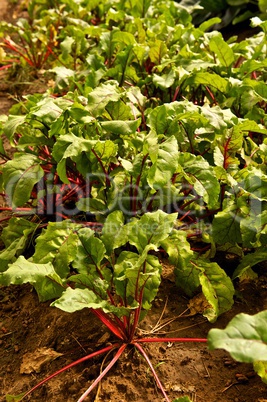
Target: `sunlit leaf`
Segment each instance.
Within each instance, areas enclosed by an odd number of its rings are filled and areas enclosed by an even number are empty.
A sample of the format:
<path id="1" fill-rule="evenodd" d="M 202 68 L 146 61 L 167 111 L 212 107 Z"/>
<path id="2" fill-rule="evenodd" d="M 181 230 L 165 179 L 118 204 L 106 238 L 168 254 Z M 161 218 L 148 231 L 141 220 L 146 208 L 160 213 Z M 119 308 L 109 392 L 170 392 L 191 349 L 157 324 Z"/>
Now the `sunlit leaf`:
<path id="1" fill-rule="evenodd" d="M 223 66 L 228 67 L 232 65 L 234 61 L 234 53 L 233 51 L 228 44 L 224 41 L 222 37 L 218 35 L 212 37 L 209 43 L 210 48 L 215 54 L 218 58 L 220 62 Z"/>
<path id="2" fill-rule="evenodd" d="M 64 289 L 64 285 L 61 279 L 54 269 L 52 264 L 50 262 L 46 264 L 38 264 L 31 262 L 27 260 L 21 255 L 14 263 L 10 265 L 8 269 L 2 274 L 0 274 L 0 283 L 3 285 L 8 286 L 12 284 L 16 285 L 20 285 L 25 283 L 29 283 L 33 285 L 37 292 L 39 299 L 41 302 L 58 297 L 59 297 Z"/>
<path id="3" fill-rule="evenodd" d="M 267 361 L 267 311 L 263 311 L 254 315 L 250 315 L 242 313 L 234 317 L 229 323 L 225 329 L 210 329 L 208 336 L 208 342 L 210 350 L 217 349 L 226 349 L 234 359 L 240 362 L 252 363 L 258 361 Z"/>

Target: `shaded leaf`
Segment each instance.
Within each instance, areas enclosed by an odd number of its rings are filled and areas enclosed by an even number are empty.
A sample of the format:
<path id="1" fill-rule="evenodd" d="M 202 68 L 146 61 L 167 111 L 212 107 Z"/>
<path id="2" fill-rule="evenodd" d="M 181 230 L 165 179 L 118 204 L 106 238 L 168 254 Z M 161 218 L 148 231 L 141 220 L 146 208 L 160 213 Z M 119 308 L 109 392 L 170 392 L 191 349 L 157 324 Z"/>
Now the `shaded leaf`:
<path id="1" fill-rule="evenodd" d="M 267 252 L 266 248 L 260 248 L 254 252 L 245 255 L 240 263 L 235 270 L 233 274 L 233 279 L 235 279 L 242 276 L 245 272 L 254 266 L 259 263 L 267 260 Z"/>
<path id="2" fill-rule="evenodd" d="M 199 280 L 202 288 L 202 291 L 208 302 L 210 306 L 202 314 L 211 322 L 215 322 L 219 315 L 231 309 L 234 302 L 233 298 L 235 291 L 233 284 L 231 280 L 226 274 L 224 270 L 220 268 L 218 264 L 214 262 L 206 261 L 202 259 L 198 259 L 190 263 L 194 265 L 200 270 L 199 276 Z"/>
<path id="3" fill-rule="evenodd" d="M 241 243 L 242 239 L 240 229 L 240 217 L 239 210 L 238 206 L 233 203 L 228 202 L 231 204 L 221 211 L 216 214 L 212 223 L 212 234 L 215 242 L 219 244 L 230 243 L 234 244 L 237 243 Z"/>
<path id="4" fill-rule="evenodd" d="M 27 154 L 16 154 L 14 158 L 6 163 L 3 168 L 3 183 L 6 193 L 8 197 L 9 204 L 14 208 L 20 207 L 24 205 L 30 198 L 34 185 L 40 181 L 44 174 L 44 172 L 40 165 L 40 161 L 35 155 Z M 32 214 L 36 213 L 34 207 L 32 210 Z"/>
<path id="5" fill-rule="evenodd" d="M 187 295 L 192 296 L 200 284 L 199 279 L 199 272 L 197 268 L 189 262 L 194 258 L 194 253 L 191 249 L 190 245 L 186 237 L 187 236 L 186 232 L 174 230 L 167 239 L 161 241 L 161 245 L 168 254 L 170 263 L 174 265 L 174 271 L 176 283 L 178 287 L 183 289 Z"/>

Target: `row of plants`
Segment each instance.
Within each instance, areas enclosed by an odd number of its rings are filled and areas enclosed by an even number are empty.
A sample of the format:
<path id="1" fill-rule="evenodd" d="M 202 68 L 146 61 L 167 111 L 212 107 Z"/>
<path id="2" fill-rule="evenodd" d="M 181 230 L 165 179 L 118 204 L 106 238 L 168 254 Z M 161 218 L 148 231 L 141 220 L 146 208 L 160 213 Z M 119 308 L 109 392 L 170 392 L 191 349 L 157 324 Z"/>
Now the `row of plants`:
<path id="1" fill-rule="evenodd" d="M 50 87 L 45 93 L 28 95 L 10 109 L 8 116 L 1 116 L 1 132 L 16 152 L 10 159 L 1 142 L 1 189 L 6 205 L 0 209 L 8 214 L 1 219 L 3 249 L 0 254 L 0 283 L 4 285 L 32 283 L 41 301 L 53 300 L 52 305 L 71 313 L 84 308 L 90 309 L 114 335 L 116 342 L 67 366 L 19 396 L 6 396 L 9 401 L 21 400 L 51 378 L 74 365 L 104 353 L 116 352 L 112 360 L 79 400 L 83 401 L 115 363 L 128 345 L 134 345 L 145 358 L 166 400 L 170 401 L 142 345 L 146 342 L 206 342 L 206 339 L 154 338 L 138 338 L 136 329 L 151 307 L 161 282 L 161 253 L 165 253 L 173 266 L 177 285 L 190 297 L 201 291 L 207 302 L 203 315 L 211 322 L 215 322 L 219 315 L 232 308 L 235 294 L 235 281 L 254 280 L 257 276 L 254 266 L 267 259 L 266 242 L 267 205 L 266 138 L 266 38 L 267 22 L 255 16 L 250 23 L 261 31 L 240 43 L 235 36 L 226 42 L 219 31 L 208 31 L 219 19 L 206 20 L 197 27 L 192 23 L 192 15 L 183 5 L 172 1 L 125 0 L 52 2 L 36 0 L 28 4 L 29 19 L 20 19 L 16 25 L 2 23 L 1 64 L 11 75 L 15 64 L 31 77 L 44 76 Z M 226 348 L 238 361 L 253 362 L 258 374 L 267 381 L 266 311 L 253 316 L 242 314 L 234 319 L 225 330 L 211 329 L 208 338 L 209 348 Z M 229 274 L 217 262 L 218 253 L 232 254 L 237 262 L 235 271 Z"/>
<path id="2" fill-rule="evenodd" d="M 255 16 L 259 16 L 264 19 L 266 18 L 267 6 L 266 0 L 220 0 L 215 2 L 211 0 L 200 0 L 196 1 L 192 0 L 180 0 L 179 3 L 191 11 L 194 25 L 198 25 L 208 19 L 215 17 L 219 17 L 221 20 L 216 22 L 214 28 L 218 29 L 222 29 L 229 26 L 232 28 L 239 25 L 240 26 L 247 27 L 251 18 Z"/>

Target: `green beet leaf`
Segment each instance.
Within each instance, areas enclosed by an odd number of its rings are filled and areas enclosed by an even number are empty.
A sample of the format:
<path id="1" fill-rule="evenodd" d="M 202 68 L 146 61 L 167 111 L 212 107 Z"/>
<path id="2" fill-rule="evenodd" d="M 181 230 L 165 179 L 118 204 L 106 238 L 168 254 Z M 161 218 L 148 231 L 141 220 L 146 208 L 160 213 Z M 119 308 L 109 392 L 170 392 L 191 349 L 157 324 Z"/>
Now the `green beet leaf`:
<path id="1" fill-rule="evenodd" d="M 66 162 L 67 158 L 75 159 L 79 159 L 80 155 L 84 152 L 89 153 L 94 145 L 96 144 L 96 140 L 89 140 L 82 138 L 78 137 L 72 133 L 60 137 L 54 145 L 52 154 L 56 161 L 58 162 L 57 169 L 60 179 L 65 183 L 69 182 L 66 172 Z"/>
<path id="2" fill-rule="evenodd" d="M 14 262 L 17 257 L 22 254 L 27 247 L 30 242 L 35 230 L 37 229 L 38 225 L 30 221 L 23 218 L 18 218 L 14 217 L 9 220 L 8 225 L 4 228 L 2 232 L 1 239 L 4 243 L 5 247 L 0 253 L 0 270 L 1 272 L 5 271 L 8 266 L 11 262 Z"/>
<path id="3" fill-rule="evenodd" d="M 216 89 L 222 93 L 226 93 L 229 89 L 229 85 L 228 81 L 217 74 L 214 74 L 206 72 L 197 72 L 185 81 L 189 85 L 195 84 L 198 85 L 206 85 Z"/>
<path id="4" fill-rule="evenodd" d="M 44 174 L 44 172 L 40 164 L 41 161 L 35 156 L 30 154 L 15 154 L 14 158 L 6 163 L 3 168 L 3 184 L 6 193 L 8 197 L 9 204 L 14 208 L 20 207 L 24 205 L 30 198 L 34 185 L 40 181 Z M 35 214 L 34 207 L 29 213 Z"/>
<path id="5" fill-rule="evenodd" d="M 233 284 L 230 278 L 228 277 L 223 269 L 219 267 L 218 263 L 203 260 L 198 258 L 197 260 L 190 262 L 194 265 L 200 270 L 199 276 L 199 280 L 202 288 L 202 291 L 210 306 L 206 308 L 203 314 L 211 322 L 215 322 L 218 316 L 223 313 L 231 309 L 234 302 L 233 298 L 235 291 Z"/>
<path id="6" fill-rule="evenodd" d="M 197 268 L 193 265 L 191 265 L 191 260 L 194 259 L 194 252 L 191 250 L 190 245 L 186 238 L 186 232 L 174 230 L 167 239 L 161 241 L 161 245 L 168 254 L 170 263 L 174 265 L 174 271 L 176 283 L 178 287 L 183 289 L 188 296 L 192 296 L 200 284 L 199 279 L 199 272 Z"/>
<path id="7" fill-rule="evenodd" d="M 103 84 L 101 84 L 88 95 L 88 109 L 92 114 L 93 116 L 97 117 L 109 102 L 114 102 L 119 100 L 121 95 L 116 81 L 110 81 L 110 82 Z"/>
<path id="8" fill-rule="evenodd" d="M 130 223 L 126 224 L 124 229 L 128 239 L 129 243 L 135 246 L 140 254 L 148 245 L 153 244 L 156 248 L 161 242 L 167 238 L 171 231 L 176 220 L 177 216 L 176 214 L 167 214 L 160 210 L 159 211 L 144 214 L 140 219 L 133 219 Z"/>
<path id="9" fill-rule="evenodd" d="M 158 291 L 161 280 L 160 276 L 161 272 L 161 265 L 158 260 L 158 258 L 152 255 L 148 255 L 148 252 L 157 248 L 151 244 L 146 247 L 140 256 L 134 252 L 122 251 L 117 260 L 117 262 L 114 268 L 114 282 L 117 294 L 120 295 L 127 305 L 134 307 L 141 301 L 143 309 L 147 310 L 151 307 L 151 303 L 154 299 Z M 139 296 L 142 291 L 142 300 L 137 299 Z"/>
<path id="10" fill-rule="evenodd" d="M 25 391 L 24 393 L 22 393 L 18 395 L 15 396 L 11 395 L 6 395 L 6 402 L 17 402 L 21 401 L 26 393 Z"/>
<path id="11" fill-rule="evenodd" d="M 1 236 L 1 239 L 4 243 L 6 247 L 8 247 L 13 244 L 13 242 L 24 237 L 26 238 L 37 229 L 38 225 L 37 223 L 34 223 L 22 217 L 13 217 L 8 220 L 8 225 L 3 228 Z M 23 247 L 22 250 L 23 252 Z"/>
<path id="12" fill-rule="evenodd" d="M 85 289 L 83 288 L 85 288 L 90 290 L 104 300 L 106 299 L 107 295 L 107 291 L 109 288 L 109 282 L 108 282 L 100 277 L 97 271 L 92 271 L 91 269 L 90 274 L 79 274 L 73 275 L 68 278 L 69 281 L 75 283 L 77 288 Z"/>
<path id="13" fill-rule="evenodd" d="M 5 134 L 10 140 L 12 140 L 17 128 L 25 122 L 26 116 L 17 116 L 10 114 L 8 117 L 8 119 L 5 124 L 4 126 Z"/>
<path id="14" fill-rule="evenodd" d="M 104 121 L 100 123 L 102 128 L 108 132 L 112 132 L 114 134 L 127 136 L 135 133 L 140 124 L 140 119 L 139 119 L 131 121 L 131 120 L 126 121 L 124 120 L 120 120 Z"/>
<path id="15" fill-rule="evenodd" d="M 153 188 L 156 189 L 163 186 L 169 182 L 176 169 L 178 165 L 178 146 L 177 141 L 174 136 L 172 136 L 157 146 L 157 153 L 155 162 L 152 165 L 148 172 L 147 180 L 149 185 Z"/>
<path id="16" fill-rule="evenodd" d="M 75 258 L 73 262 L 73 267 L 76 268 L 79 273 L 90 274 L 93 272 L 103 275 L 105 271 L 102 272 L 101 263 L 105 255 L 106 250 L 104 245 L 102 241 L 96 237 L 94 231 L 89 228 L 83 228 L 77 231 L 78 240 L 78 244 L 76 248 L 76 254 Z"/>
<path id="17" fill-rule="evenodd" d="M 252 363 L 258 361 L 262 361 L 267 362 L 267 311 L 263 311 L 254 315 L 250 315 L 242 313 L 234 317 L 229 323 L 225 329 L 210 329 L 208 336 L 208 345 L 211 350 L 218 349 L 223 349 L 229 352 L 232 357 L 239 362 Z"/>
<path id="18" fill-rule="evenodd" d="M 50 262 L 46 264 L 38 264 L 31 262 L 27 260 L 21 255 L 4 273 L 0 274 L 0 284 L 7 286 L 12 284 L 16 285 L 20 285 L 25 283 L 29 283 L 34 286 L 35 289 L 41 302 L 58 297 L 61 295 L 64 288 L 64 284 L 62 280 L 56 272 Z"/>
<path id="19" fill-rule="evenodd" d="M 212 233 L 214 241 L 219 244 L 230 243 L 234 244 L 243 242 L 242 240 L 240 229 L 240 218 L 241 220 L 239 208 L 232 202 L 231 204 L 229 201 L 229 205 L 224 209 L 216 214 L 213 221 L 212 226 Z"/>
<path id="20" fill-rule="evenodd" d="M 105 221 L 102 231 L 101 239 L 106 249 L 108 257 L 112 254 L 113 250 L 127 243 L 128 239 L 125 235 L 124 224 L 124 217 L 122 211 L 115 211 L 108 215 Z"/>
<path id="21" fill-rule="evenodd" d="M 189 183 L 193 185 L 195 191 L 198 195 L 202 197 L 209 207 L 213 208 L 217 204 L 220 190 L 220 186 L 218 181 L 215 176 L 213 168 L 209 164 L 202 156 L 196 156 L 186 152 L 180 152 L 178 160 L 179 166 L 178 170 L 180 174 L 178 175 L 179 180 L 181 176 Z"/>
<path id="22" fill-rule="evenodd" d="M 61 278 L 66 278 L 69 273 L 70 268 L 70 264 L 75 258 L 78 241 L 78 236 L 76 232 L 82 225 L 75 224 L 68 220 L 61 222 L 49 222 L 47 228 L 43 230 L 40 236 L 36 240 L 35 252 L 30 261 L 40 264 L 52 263 L 55 270 Z"/>
<path id="23" fill-rule="evenodd" d="M 267 252 L 266 247 L 263 247 L 256 250 L 256 251 L 245 255 L 240 263 L 235 270 L 233 274 L 233 279 L 240 278 L 244 275 L 246 271 L 251 269 L 254 266 L 259 263 L 267 260 Z"/>
<path id="24" fill-rule="evenodd" d="M 253 367 L 255 371 L 261 378 L 264 383 L 267 384 L 267 361 L 255 361 L 257 362 L 253 362 Z"/>
<path id="25" fill-rule="evenodd" d="M 233 64 L 234 60 L 234 53 L 233 51 L 228 44 L 224 41 L 222 37 L 218 35 L 212 37 L 209 43 L 209 46 L 212 52 L 216 53 L 215 54 L 218 58 L 222 66 L 227 67 L 231 66 Z"/>
<path id="26" fill-rule="evenodd" d="M 102 299 L 92 291 L 88 289 L 84 289 L 78 288 L 73 289 L 69 287 L 58 299 L 51 303 L 51 305 L 60 309 L 66 312 L 71 313 L 81 310 L 85 308 L 94 309 L 100 309 L 107 313 L 113 313 L 119 317 L 128 314 L 129 309 L 122 307 L 117 307 L 111 304 L 106 300 Z"/>

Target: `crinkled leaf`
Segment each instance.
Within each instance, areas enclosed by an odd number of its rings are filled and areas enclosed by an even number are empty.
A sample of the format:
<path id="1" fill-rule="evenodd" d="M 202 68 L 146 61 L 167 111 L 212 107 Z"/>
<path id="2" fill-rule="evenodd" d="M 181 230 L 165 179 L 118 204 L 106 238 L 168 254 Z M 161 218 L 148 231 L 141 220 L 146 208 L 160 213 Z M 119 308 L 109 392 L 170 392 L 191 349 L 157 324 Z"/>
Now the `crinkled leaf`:
<path id="1" fill-rule="evenodd" d="M 47 99 L 45 96 L 43 100 L 42 98 L 37 104 L 35 108 L 32 108 L 31 113 L 34 116 L 41 118 L 42 121 L 48 125 L 52 124 L 53 122 L 59 118 L 63 111 L 58 105 L 56 101 L 52 99 Z"/>
<path id="2" fill-rule="evenodd" d="M 34 155 L 28 154 L 16 154 L 14 158 L 6 163 L 3 168 L 3 183 L 5 191 L 8 196 L 9 204 L 14 208 L 22 206 L 30 199 L 31 193 L 34 186 L 44 176 L 44 172 L 40 164 L 41 161 Z M 35 213 L 34 208 L 32 213 Z"/>
<path id="3" fill-rule="evenodd" d="M 156 159 L 153 163 L 148 172 L 147 179 L 148 183 L 152 188 L 156 189 L 163 186 L 168 183 L 176 170 L 178 165 L 178 146 L 176 138 L 172 136 L 165 141 L 157 145 L 157 152 Z"/>
<path id="4" fill-rule="evenodd" d="M 178 287 L 183 289 L 187 295 L 192 296 L 200 284 L 199 279 L 199 272 L 195 265 L 191 264 L 190 262 L 194 257 L 194 253 L 191 249 L 186 237 L 187 236 L 186 232 L 174 230 L 166 240 L 161 241 L 161 245 L 168 254 L 170 263 L 174 265 L 174 271 L 176 283 Z"/>
<path id="5" fill-rule="evenodd" d="M 133 104 L 135 104 L 139 105 L 139 107 L 143 108 L 145 105 L 147 99 L 142 93 L 140 89 L 136 86 L 132 86 L 127 90 L 126 95 Z"/>
<path id="6" fill-rule="evenodd" d="M 90 275 L 82 274 L 77 274 L 69 277 L 67 280 L 76 284 L 76 287 L 86 288 L 92 291 L 103 299 L 105 300 L 107 296 L 107 291 L 109 287 L 109 283 L 103 279 L 100 278 L 98 273 L 96 271 L 94 272 L 90 272 Z"/>
<path id="7" fill-rule="evenodd" d="M 201 155 L 196 156 L 192 154 L 184 152 L 180 152 L 179 155 L 178 162 L 180 166 L 178 171 L 181 171 L 181 175 L 188 181 L 188 183 L 192 184 L 196 193 L 202 197 L 209 207 L 214 207 L 218 201 L 219 194 L 220 190 L 220 186 L 213 169 L 205 159 Z"/>
<path id="8" fill-rule="evenodd" d="M 129 243 L 135 246 L 140 253 L 150 244 L 154 245 L 156 247 L 164 240 L 167 238 L 170 233 L 177 218 L 177 214 L 167 214 L 160 210 L 159 211 L 144 214 L 140 219 L 133 219 L 130 223 L 125 225 L 124 229 L 126 234 L 128 238 Z"/>
<path id="9" fill-rule="evenodd" d="M 263 311 L 254 315 L 250 315 L 242 313 L 234 317 L 229 323 L 225 329 L 210 329 L 208 336 L 208 345 L 211 350 L 218 349 L 224 349 L 229 352 L 232 357 L 239 362 L 252 363 L 258 361 L 267 361 L 267 311 Z"/>
<path id="10" fill-rule="evenodd" d="M 66 162 L 67 158 L 75 159 L 75 158 L 80 156 L 83 151 L 89 153 L 94 145 L 96 144 L 96 140 L 89 140 L 82 138 L 78 137 L 71 133 L 60 137 L 54 145 L 52 154 L 55 159 L 58 163 L 57 167 L 57 171 L 61 180 L 65 183 L 69 182 L 68 178 L 66 174 Z"/>
<path id="11" fill-rule="evenodd" d="M 44 264 L 50 262 L 53 264 L 55 270 L 60 277 L 66 278 L 69 273 L 70 268 L 70 264 L 75 259 L 76 249 L 78 241 L 78 235 L 75 233 L 82 225 L 75 224 L 66 220 L 62 222 L 49 222 L 47 228 L 43 230 L 40 236 L 36 240 L 35 252 L 32 257 L 32 261 L 39 264 Z"/>
<path id="12" fill-rule="evenodd" d="M 257 209 L 259 210 L 263 204 L 249 196 L 248 202 L 250 202 L 250 214 L 240 221 L 240 227 L 242 238 L 243 246 L 248 248 L 255 247 L 259 247 L 263 246 L 267 244 L 267 232 L 266 234 L 267 226 L 267 211 L 259 212 L 257 213 Z"/>
<path id="13" fill-rule="evenodd" d="M 239 186 L 244 190 L 249 198 L 245 201 L 254 209 L 258 203 L 252 199 L 257 199 L 260 201 L 267 201 L 267 176 L 259 167 L 249 166 L 242 169 L 235 175 L 235 179 L 239 181 Z M 255 210 L 259 210 L 259 206 L 258 208 Z"/>
<path id="14" fill-rule="evenodd" d="M 233 297 L 235 292 L 233 284 L 230 278 L 226 274 L 224 270 L 220 268 L 218 264 L 214 262 L 206 261 L 202 259 L 198 259 L 190 263 L 196 266 L 200 271 L 199 275 L 199 279 L 202 289 L 202 291 L 210 306 L 204 311 L 203 315 L 208 318 L 209 322 L 215 322 L 218 316 L 223 313 L 229 310 L 232 306 L 234 302 Z"/>
<path id="15" fill-rule="evenodd" d="M 105 109 L 107 113 L 103 114 L 106 115 L 108 120 L 110 119 L 113 121 L 125 121 L 130 120 L 134 117 L 132 111 L 131 107 L 120 99 L 116 102 L 109 102 Z"/>
<path id="16" fill-rule="evenodd" d="M 41 302 L 58 297 L 62 294 L 64 287 L 62 280 L 56 272 L 53 266 L 50 262 L 46 264 L 38 264 L 31 262 L 27 260 L 21 255 L 4 273 L 0 274 L 0 283 L 3 285 L 8 286 L 12 284 L 16 285 L 20 285 L 25 283 L 29 283 L 33 285 L 37 292 L 39 299 Z"/>
<path id="17" fill-rule="evenodd" d="M 8 225 L 3 228 L 1 236 L 1 239 L 4 243 L 6 247 L 9 247 L 15 240 L 19 239 L 24 236 L 26 237 L 30 234 L 34 232 L 34 230 L 38 228 L 38 223 L 34 223 L 24 218 L 20 217 L 11 217 L 8 222 Z"/>
<path id="18" fill-rule="evenodd" d="M 26 116 L 17 116 L 10 114 L 8 117 L 8 119 L 5 124 L 4 126 L 4 130 L 5 134 L 9 140 L 12 140 L 13 136 L 16 131 L 17 127 L 18 127 L 25 122 Z"/>
<path id="19" fill-rule="evenodd" d="M 13 217 L 8 221 L 8 226 L 4 227 L 2 232 L 1 239 L 4 243 L 5 247 L 0 253 L 0 270 L 1 272 L 5 271 L 9 264 L 14 261 L 15 257 L 21 255 L 28 245 L 34 232 L 38 225 L 30 221 L 23 218 L 19 218 Z"/>
<path id="20" fill-rule="evenodd" d="M 92 116 L 97 116 L 105 107 L 110 101 L 114 102 L 119 100 L 120 96 L 121 96 L 117 86 L 117 82 L 116 81 L 112 81 L 107 83 L 101 84 L 88 95 L 88 105 L 87 109 L 94 115 Z"/>
<path id="21" fill-rule="evenodd" d="M 160 277 L 161 271 L 161 265 L 158 260 L 158 258 L 152 255 L 148 255 L 148 251 L 157 249 L 152 243 L 145 248 L 140 256 L 138 254 L 128 251 L 122 251 L 117 260 L 114 270 L 114 282 L 117 294 L 121 296 L 124 301 L 127 297 L 127 305 L 134 307 L 138 306 L 139 300 L 136 299 L 143 288 L 142 301 L 142 308 L 149 309 L 157 293 L 161 281 Z"/>
<path id="22" fill-rule="evenodd" d="M 104 245 L 102 241 L 95 236 L 95 232 L 89 228 L 81 228 L 77 233 L 79 242 L 77 247 L 75 259 L 72 264 L 74 268 L 76 268 L 79 273 L 86 273 L 90 274 L 92 272 L 105 273 L 101 269 L 101 263 L 104 257 L 106 250 Z"/>

